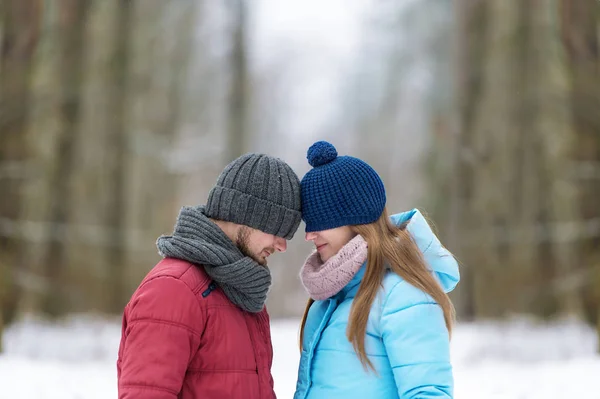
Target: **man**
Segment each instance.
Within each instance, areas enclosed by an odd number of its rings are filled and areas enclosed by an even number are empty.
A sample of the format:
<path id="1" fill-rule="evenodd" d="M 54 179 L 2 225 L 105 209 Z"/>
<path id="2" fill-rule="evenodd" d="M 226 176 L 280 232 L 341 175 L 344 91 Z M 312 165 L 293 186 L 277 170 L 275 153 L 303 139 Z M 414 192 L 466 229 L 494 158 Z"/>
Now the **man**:
<path id="1" fill-rule="evenodd" d="M 119 399 L 170 399 L 174 398 L 223 399 L 229 398 L 258 399 L 275 399 L 271 372 L 272 354 L 269 319 L 264 303 L 272 280 L 266 259 L 276 251 L 283 252 L 296 231 L 301 219 L 300 187 L 298 177 L 287 164 L 280 160 L 263 154 L 247 154 L 231 162 L 224 170 L 209 194 L 206 206 L 182 207 L 172 235 L 159 237 L 157 246 L 163 258 L 144 279 L 125 308 L 117 366 Z"/>

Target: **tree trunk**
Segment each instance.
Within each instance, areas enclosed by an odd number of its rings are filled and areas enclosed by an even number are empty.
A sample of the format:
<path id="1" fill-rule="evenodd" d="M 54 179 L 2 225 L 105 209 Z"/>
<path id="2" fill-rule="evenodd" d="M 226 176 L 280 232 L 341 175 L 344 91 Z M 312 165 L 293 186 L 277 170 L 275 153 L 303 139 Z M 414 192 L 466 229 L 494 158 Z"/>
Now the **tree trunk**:
<path id="1" fill-rule="evenodd" d="M 481 0 L 460 0 L 456 4 L 458 25 L 458 54 L 456 62 L 457 98 L 455 111 L 458 115 L 453 148 L 453 184 L 451 184 L 448 246 L 461 260 L 461 270 L 462 280 L 455 295 L 456 307 L 458 316 L 467 319 L 475 318 L 474 275 L 477 265 L 474 256 L 470 256 L 470 248 L 462 244 L 461 237 L 467 236 L 472 229 L 477 227 L 476 221 L 470 216 L 469 207 L 472 201 L 474 180 L 473 171 L 475 167 L 473 153 L 474 130 L 473 125 L 477 105 L 481 98 L 483 86 L 483 65 L 487 40 L 489 34 L 487 4 Z"/>
<path id="2" fill-rule="evenodd" d="M 107 235 L 106 242 L 113 243 L 107 248 L 108 254 L 108 280 L 111 292 L 109 296 L 108 311 L 117 314 L 121 312 L 127 299 L 125 276 L 126 264 L 125 260 L 126 242 L 126 229 L 125 208 L 126 204 L 125 191 L 127 169 L 126 165 L 127 137 L 126 128 L 127 80 L 128 76 L 132 5 L 130 0 L 119 0 L 119 6 L 116 10 L 116 32 L 114 36 L 114 51 L 112 58 L 110 85 L 111 96 L 108 102 L 109 107 L 108 112 L 109 121 L 107 133 L 108 134 L 107 145 L 111 152 L 111 161 L 107 165 L 111 185 L 109 189 L 111 200 L 107 209 L 108 213 L 107 225 L 105 231 Z"/>
<path id="3" fill-rule="evenodd" d="M 568 68 L 565 55 L 560 40 L 560 25 L 557 21 L 558 10 L 554 5 L 552 0 L 537 0 L 527 3 L 530 17 L 528 24 L 530 35 L 528 57 L 529 81 L 534 83 L 529 101 L 535 107 L 537 116 L 527 131 L 534 132 L 539 142 L 540 161 L 537 170 L 540 192 L 545 194 L 539 198 L 538 224 L 552 226 L 547 229 L 548 238 L 538 240 L 539 284 L 543 286 L 536 289 L 538 298 L 537 302 L 542 315 L 558 314 L 576 316 L 582 314 L 582 303 L 577 290 L 565 286 L 564 282 L 579 271 L 577 259 L 577 237 L 573 236 L 564 238 L 565 226 L 571 224 L 578 224 L 577 188 L 570 175 L 564 173 L 564 165 L 569 163 L 575 144 L 572 121 L 569 111 L 569 99 Z"/>
<path id="4" fill-rule="evenodd" d="M 227 157 L 226 164 L 246 152 L 248 148 L 246 127 L 247 125 L 247 104 L 248 72 L 246 50 L 246 22 L 247 16 L 245 0 L 233 0 L 233 12 L 234 18 L 233 25 L 232 47 L 230 57 L 230 88 L 228 100 L 228 112 L 227 116 L 228 130 L 228 135 L 226 151 Z"/>
<path id="5" fill-rule="evenodd" d="M 517 213 L 522 213 L 523 208 L 518 206 L 521 198 L 514 196 L 519 193 L 521 183 L 512 181 L 520 172 L 518 163 L 513 161 L 516 132 L 519 127 L 515 112 L 520 107 L 514 94 L 518 93 L 519 77 L 523 70 L 520 48 L 523 41 L 519 5 L 513 1 L 495 0 L 470 6 L 473 13 L 482 13 L 484 18 L 472 20 L 469 26 L 477 30 L 464 32 L 468 36 L 479 36 L 479 30 L 485 29 L 482 39 L 467 38 L 467 43 L 474 39 L 473 47 L 467 46 L 465 53 L 475 55 L 480 51 L 481 60 L 467 69 L 468 75 L 458 79 L 462 84 L 468 84 L 467 89 L 459 89 L 461 109 L 461 138 L 458 144 L 458 169 L 457 178 L 465 181 L 458 184 L 459 210 L 454 225 L 460 225 L 459 236 L 461 240 L 459 258 L 471 269 L 473 306 L 476 316 L 493 317 L 498 316 L 511 307 L 512 295 L 509 281 L 513 266 L 509 261 L 511 253 L 508 240 L 510 224 L 526 223 Z M 476 40 L 485 40 L 479 48 Z M 510 217 L 512 208 L 516 216 Z M 471 58 L 466 57 L 464 62 L 469 62 Z"/>
<path id="6" fill-rule="evenodd" d="M 0 180 L 2 187 L 2 194 L 0 198 L 0 222 L 4 225 L 14 225 L 19 222 L 22 191 L 24 182 L 17 172 L 12 176 L 11 171 L 24 170 L 28 157 L 26 134 L 29 113 L 31 72 L 32 61 L 40 33 L 40 17 L 42 13 L 42 2 L 34 0 L 4 0 L 0 6 L 3 32 L 0 52 L 0 136 L 2 144 L 0 148 Z M 20 268 L 22 244 L 17 234 L 9 229 L 0 231 L 0 352 L 2 339 L 1 335 L 4 325 L 10 323 L 16 315 L 19 292 L 14 273 Z"/>
<path id="7" fill-rule="evenodd" d="M 39 307 L 51 317 L 58 317 L 66 311 L 67 301 L 64 278 L 67 264 L 66 250 L 67 244 L 64 229 L 68 222 L 71 203 L 71 178 L 74 167 L 75 147 L 79 128 L 85 52 L 85 32 L 88 10 L 91 3 L 87 0 L 60 0 L 59 5 L 59 36 L 61 44 L 61 65 L 59 78 L 62 84 L 62 95 L 60 99 L 59 116 L 61 130 L 57 136 L 55 160 L 52 171 L 49 210 L 50 219 L 49 246 L 44 265 L 48 285 Z"/>
<path id="8" fill-rule="evenodd" d="M 577 143 L 573 156 L 575 175 L 578 179 L 579 199 L 581 218 L 584 225 L 600 219 L 600 207 L 597 202 L 600 197 L 600 47 L 598 35 L 600 23 L 600 2 L 593 0 L 562 0 L 562 36 L 570 67 L 571 95 L 571 111 Z M 578 261 L 590 277 L 586 279 L 587 283 L 584 290 L 584 301 L 588 320 L 596 326 L 600 338 L 600 234 L 597 230 L 581 237 Z M 587 170 L 593 173 L 581 173 Z"/>

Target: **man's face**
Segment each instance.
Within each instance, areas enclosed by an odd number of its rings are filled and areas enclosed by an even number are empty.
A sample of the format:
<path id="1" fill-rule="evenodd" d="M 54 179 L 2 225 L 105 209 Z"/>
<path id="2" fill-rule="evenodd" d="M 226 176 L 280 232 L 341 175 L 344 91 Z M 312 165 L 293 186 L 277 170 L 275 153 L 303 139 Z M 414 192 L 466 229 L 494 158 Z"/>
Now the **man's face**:
<path id="1" fill-rule="evenodd" d="M 262 232 L 262 231 L 245 226 L 241 226 L 237 233 L 236 244 L 242 253 L 246 256 L 250 257 L 263 266 L 267 266 L 267 258 L 276 251 L 283 252 L 287 249 L 287 243 L 284 238 Z"/>

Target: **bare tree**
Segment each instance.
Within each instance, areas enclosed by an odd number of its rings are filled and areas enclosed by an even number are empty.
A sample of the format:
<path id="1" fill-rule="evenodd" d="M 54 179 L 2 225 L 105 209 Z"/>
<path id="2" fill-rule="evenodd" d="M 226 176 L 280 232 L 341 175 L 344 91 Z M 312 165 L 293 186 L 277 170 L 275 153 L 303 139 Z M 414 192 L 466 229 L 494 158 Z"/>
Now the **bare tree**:
<path id="1" fill-rule="evenodd" d="M 457 31 L 457 56 L 455 66 L 457 83 L 455 109 L 457 124 L 451 149 L 454 155 L 453 172 L 449 205 L 449 248 L 456 252 L 460 259 L 466 260 L 460 250 L 461 238 L 477 226 L 473 218 L 469 217 L 469 204 L 473 199 L 473 156 L 474 132 L 473 128 L 476 106 L 482 94 L 483 84 L 483 76 L 482 72 L 487 38 L 489 34 L 487 4 L 481 0 L 461 0 L 456 3 Z M 459 315 L 468 319 L 475 317 L 474 281 L 473 268 L 477 266 L 470 258 L 462 264 L 462 277 L 456 306 Z"/>
<path id="2" fill-rule="evenodd" d="M 31 74 L 31 65 L 40 34 L 40 25 L 43 2 L 34 0 L 7 0 L 0 3 L 1 21 L 3 31 L 0 52 L 0 136 L 2 144 L 0 148 L 0 181 L 2 185 L 2 194 L 0 198 L 0 217 L 3 222 L 15 222 L 19 220 L 23 182 L 18 173 L 10 173 L 23 168 L 28 157 L 26 134 L 28 123 Z M 2 342 L 1 335 L 5 323 L 10 323 L 15 316 L 18 299 L 18 288 L 15 283 L 15 271 L 20 267 L 22 245 L 15 236 L 7 235 L 0 229 L 0 351 Z"/>
<path id="3" fill-rule="evenodd" d="M 71 204 L 71 194 L 70 185 L 75 157 L 75 147 L 79 129 L 84 68 L 85 38 L 85 30 L 88 11 L 91 4 L 91 0 L 61 0 L 58 7 L 59 17 L 59 37 L 61 48 L 60 80 L 62 89 L 59 110 L 60 130 L 57 138 L 55 160 L 52 172 L 49 204 L 50 230 L 48 236 L 50 240 L 44 266 L 48 284 L 40 304 L 42 311 L 53 317 L 61 315 L 66 309 L 65 276 L 64 271 L 67 264 L 65 232 L 63 226 L 68 223 Z"/>
<path id="4" fill-rule="evenodd" d="M 598 35 L 600 24 L 600 2 L 592 0 L 563 0 L 561 4 L 562 28 L 562 36 L 569 62 L 571 87 L 571 111 L 577 145 L 573 153 L 575 175 L 578 181 L 580 211 L 583 221 L 600 220 L 600 207 L 597 202 L 600 197 L 600 47 Z M 573 261 L 580 263 L 586 271 L 592 271 L 586 279 L 584 295 L 588 320 L 596 326 L 600 337 L 600 234 L 596 233 L 582 239 L 578 252 L 580 255 Z"/>
<path id="5" fill-rule="evenodd" d="M 107 250 L 108 281 L 111 287 L 108 308 L 110 312 L 119 313 L 122 309 L 127 298 L 125 277 L 126 227 L 126 205 L 125 190 L 127 169 L 126 164 L 127 144 L 126 121 L 128 77 L 130 36 L 132 20 L 132 0 L 118 0 L 118 6 L 115 10 L 116 28 L 110 73 L 110 94 L 107 133 L 109 137 L 107 144 L 111 154 L 111 161 L 107 165 L 110 184 L 110 203 L 107 209 L 108 213 L 107 227 L 105 231 L 108 236 L 106 241 L 113 243 Z"/>
<path id="6" fill-rule="evenodd" d="M 245 0 L 232 0 L 233 29 L 232 42 L 232 46 L 229 58 L 230 82 L 230 89 L 228 95 L 228 108 L 226 116 L 228 127 L 227 135 L 228 139 L 226 145 L 227 162 L 231 161 L 244 153 L 247 149 L 247 105 L 248 71 L 246 49 L 246 35 L 247 13 Z"/>

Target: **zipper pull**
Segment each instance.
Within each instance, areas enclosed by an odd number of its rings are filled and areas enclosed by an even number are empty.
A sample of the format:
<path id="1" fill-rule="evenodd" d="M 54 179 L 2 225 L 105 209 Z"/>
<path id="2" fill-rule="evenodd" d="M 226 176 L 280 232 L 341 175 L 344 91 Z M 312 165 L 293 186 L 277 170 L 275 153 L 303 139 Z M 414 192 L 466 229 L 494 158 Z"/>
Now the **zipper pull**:
<path id="1" fill-rule="evenodd" d="M 212 281 L 209 285 L 207 289 L 202 293 L 202 297 L 205 298 L 216 288 L 216 285 L 214 281 Z"/>

